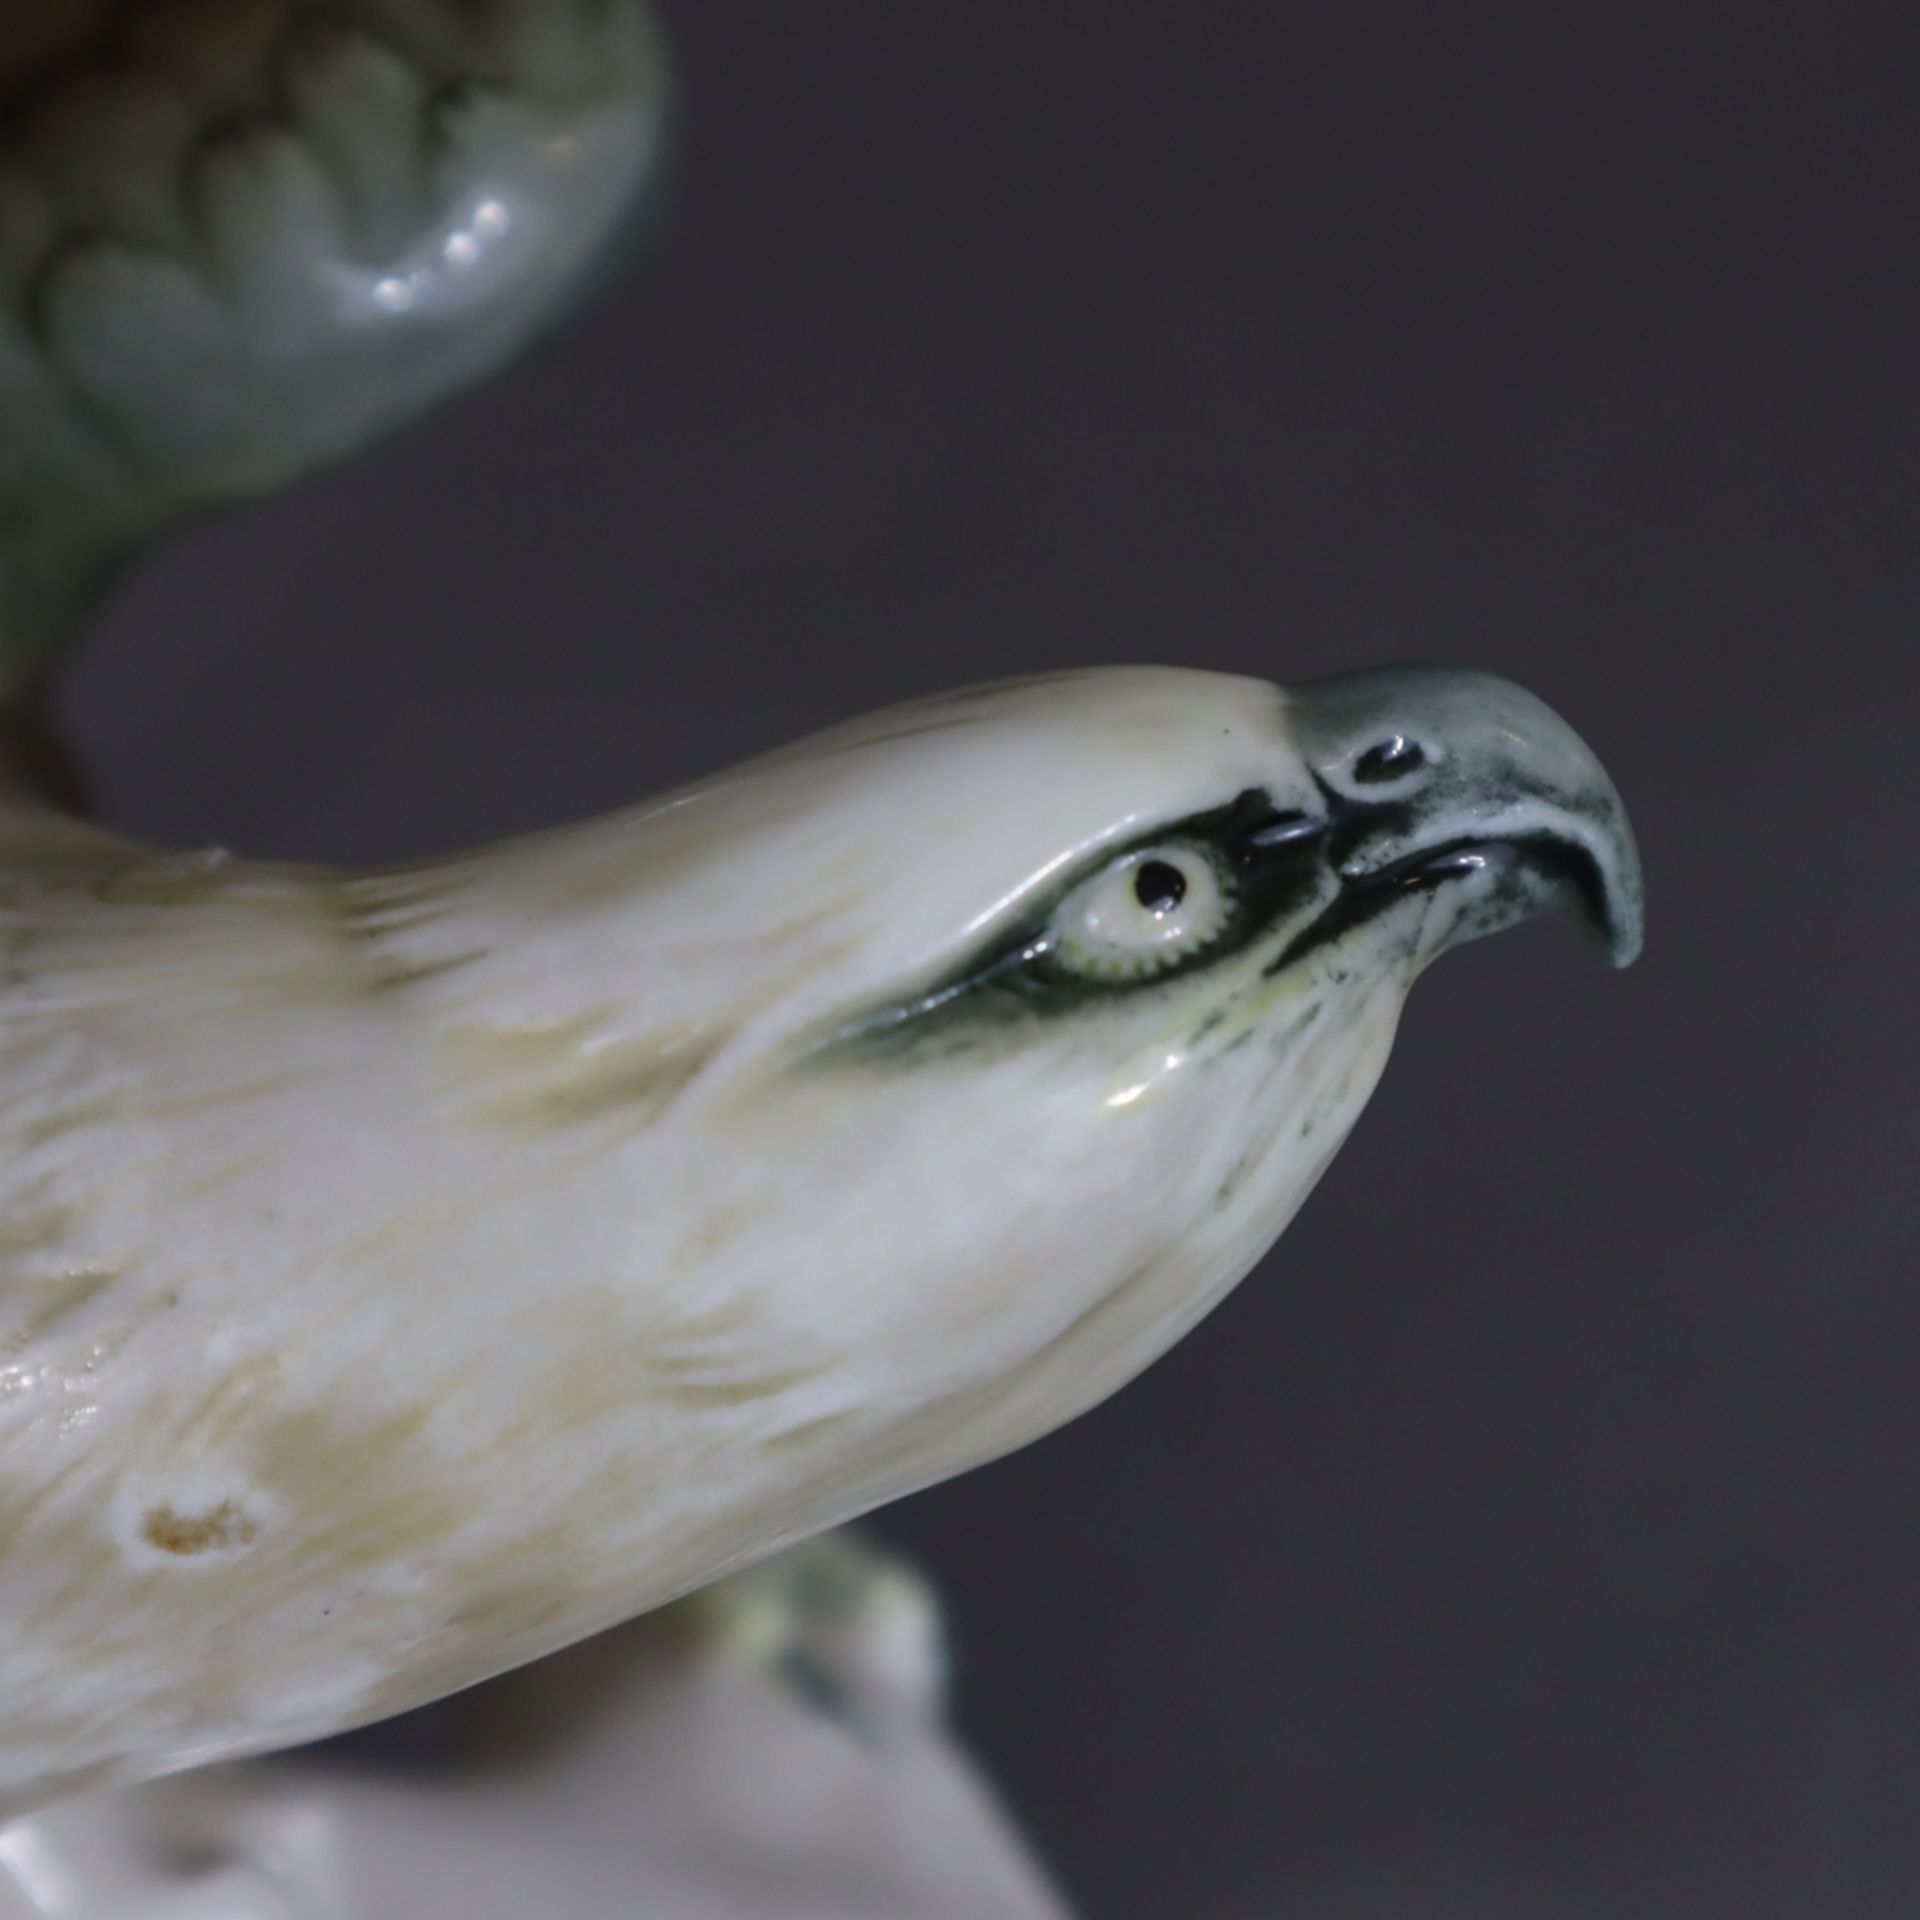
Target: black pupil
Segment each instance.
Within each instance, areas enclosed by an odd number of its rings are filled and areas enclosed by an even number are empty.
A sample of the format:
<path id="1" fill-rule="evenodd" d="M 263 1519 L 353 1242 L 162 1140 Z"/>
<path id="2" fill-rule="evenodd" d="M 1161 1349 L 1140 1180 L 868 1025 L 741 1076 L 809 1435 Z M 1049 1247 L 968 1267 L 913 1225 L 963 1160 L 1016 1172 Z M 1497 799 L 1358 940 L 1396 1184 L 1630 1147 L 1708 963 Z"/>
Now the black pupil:
<path id="1" fill-rule="evenodd" d="M 1425 761 L 1424 751 L 1417 742 L 1403 736 L 1395 735 L 1373 746 L 1360 755 L 1354 764 L 1354 778 L 1359 782 L 1371 784 L 1394 780 L 1418 769 Z"/>
<path id="2" fill-rule="evenodd" d="M 1186 895 L 1188 884 L 1185 876 L 1177 867 L 1166 861 L 1151 860 L 1142 864 L 1136 873 L 1134 888 L 1140 906 L 1154 913 L 1167 913 L 1178 907 Z"/>

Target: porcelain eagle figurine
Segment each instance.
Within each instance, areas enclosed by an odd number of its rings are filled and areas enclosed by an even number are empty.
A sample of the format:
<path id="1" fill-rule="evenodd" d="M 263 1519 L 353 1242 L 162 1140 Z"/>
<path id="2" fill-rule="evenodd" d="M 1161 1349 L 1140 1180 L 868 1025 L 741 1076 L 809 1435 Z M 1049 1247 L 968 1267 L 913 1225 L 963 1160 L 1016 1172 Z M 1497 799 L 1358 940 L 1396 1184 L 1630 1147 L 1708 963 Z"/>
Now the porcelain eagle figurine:
<path id="1" fill-rule="evenodd" d="M 1440 951 L 1562 902 L 1579 907 L 1621 964 L 1640 942 L 1639 870 L 1621 802 L 1595 757 L 1545 705 L 1493 676 L 1420 667 L 1361 672 L 1298 688 L 1182 668 L 1115 667 L 968 689 L 878 713 L 606 820 L 404 870 L 353 874 L 147 849 L 60 813 L 18 783 L 0 830 L 0 1812 L 360 1725 L 550 1651 L 866 1509 L 1025 1443 L 1112 1393 L 1177 1339 L 1266 1253 L 1340 1145 L 1380 1075 L 1407 988 Z M 169 523 L 346 451 L 494 368 L 564 303 L 632 220 L 661 143 L 660 46 L 632 0 L 75 3 L 7 17 L 7 165 L 0 175 L 0 650 L 15 703 L 27 701 L 102 577 Z"/>

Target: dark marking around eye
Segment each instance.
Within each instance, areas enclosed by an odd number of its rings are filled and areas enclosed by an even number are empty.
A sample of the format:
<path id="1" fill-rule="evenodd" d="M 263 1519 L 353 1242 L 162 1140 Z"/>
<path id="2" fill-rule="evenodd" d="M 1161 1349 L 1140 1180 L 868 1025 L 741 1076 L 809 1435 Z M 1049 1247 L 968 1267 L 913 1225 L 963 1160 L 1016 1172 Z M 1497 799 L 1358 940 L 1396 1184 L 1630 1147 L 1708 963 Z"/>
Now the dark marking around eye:
<path id="1" fill-rule="evenodd" d="M 1327 824 L 1325 820 L 1299 810 L 1278 813 L 1247 836 L 1245 844 L 1250 850 L 1264 853 L 1302 846 L 1324 834 Z"/>
<path id="2" fill-rule="evenodd" d="M 1352 777 L 1359 784 L 1381 784 L 1399 779 L 1419 769 L 1426 763 L 1426 753 L 1418 742 L 1397 733 L 1372 746 L 1359 755 L 1354 764 Z"/>
<path id="3" fill-rule="evenodd" d="M 1141 906 L 1151 912 L 1162 914 L 1170 912 L 1179 906 L 1187 894 L 1188 884 L 1186 877 L 1176 866 L 1164 860 L 1149 860 L 1136 870 L 1134 881 L 1135 896 Z"/>
<path id="4" fill-rule="evenodd" d="M 1327 879 L 1321 842 L 1328 822 L 1302 811 L 1277 809 L 1263 790 L 1250 788 L 1225 807 L 1159 825 L 1127 846 L 1105 848 L 1059 880 L 982 946 L 902 996 L 855 1011 L 824 1037 L 821 1053 L 842 1059 L 883 1053 L 902 1057 L 928 1045 L 948 1051 L 1020 1019 L 1057 1017 L 1129 994 L 1156 989 L 1238 953 L 1270 926 L 1314 900 Z M 1212 861 L 1221 873 L 1225 919 L 1215 938 L 1141 977 L 1096 978 L 1060 960 L 1052 924 L 1062 902 L 1093 875 L 1134 853 L 1139 860 L 1129 877 L 1136 898 L 1147 911 L 1168 912 L 1182 903 L 1192 888 L 1191 873 L 1156 851 L 1170 843 L 1192 843 L 1195 858 Z"/>

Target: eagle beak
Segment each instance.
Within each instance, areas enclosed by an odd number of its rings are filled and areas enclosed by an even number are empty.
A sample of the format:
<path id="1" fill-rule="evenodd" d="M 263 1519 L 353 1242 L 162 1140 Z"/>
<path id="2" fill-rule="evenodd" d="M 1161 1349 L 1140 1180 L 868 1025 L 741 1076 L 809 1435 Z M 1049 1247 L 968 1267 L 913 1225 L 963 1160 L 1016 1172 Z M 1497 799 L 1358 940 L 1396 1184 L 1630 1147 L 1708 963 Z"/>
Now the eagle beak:
<path id="1" fill-rule="evenodd" d="M 1369 918 L 1409 891 L 1440 892 L 1465 882 L 1453 945 L 1562 904 L 1574 904 L 1596 931 L 1615 966 L 1630 965 L 1642 945 L 1643 897 L 1638 851 L 1619 795 L 1594 754 L 1550 708 L 1515 684 L 1487 673 L 1405 666 L 1352 673 L 1308 684 L 1290 692 L 1289 724 L 1326 806 L 1326 855 L 1343 884 L 1336 917 L 1347 925 Z"/>

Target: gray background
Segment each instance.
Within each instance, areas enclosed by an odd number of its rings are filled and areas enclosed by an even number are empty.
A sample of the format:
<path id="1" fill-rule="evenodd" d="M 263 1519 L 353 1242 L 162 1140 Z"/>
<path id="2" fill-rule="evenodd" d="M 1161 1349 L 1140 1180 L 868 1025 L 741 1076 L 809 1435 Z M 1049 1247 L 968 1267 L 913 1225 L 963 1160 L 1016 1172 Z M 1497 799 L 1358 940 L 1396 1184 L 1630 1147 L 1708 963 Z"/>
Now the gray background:
<path id="1" fill-rule="evenodd" d="M 1139 658 L 1295 677 L 1387 658 L 1447 659 L 1509 671 L 1560 705 L 1609 760 L 1641 828 L 1653 908 L 1644 967 L 1613 978 L 1559 925 L 1476 948 L 1422 985 L 1374 1109 L 1279 1253 L 1169 1361 L 1071 1431 L 889 1515 L 952 1598 L 965 1720 L 1068 1887 L 1102 1920 L 1895 1917 L 1920 1910 L 1920 1307 L 1911 1206 L 1916 520 L 1914 55 L 1896 7 L 1252 5 L 774 6 L 672 5 L 686 86 L 677 183 L 654 258 L 534 363 L 376 460 L 176 543 L 130 586 L 65 686 L 62 707 L 113 817 L 157 835 L 344 860 L 414 854 L 615 804 L 890 696 L 1009 671 Z"/>

